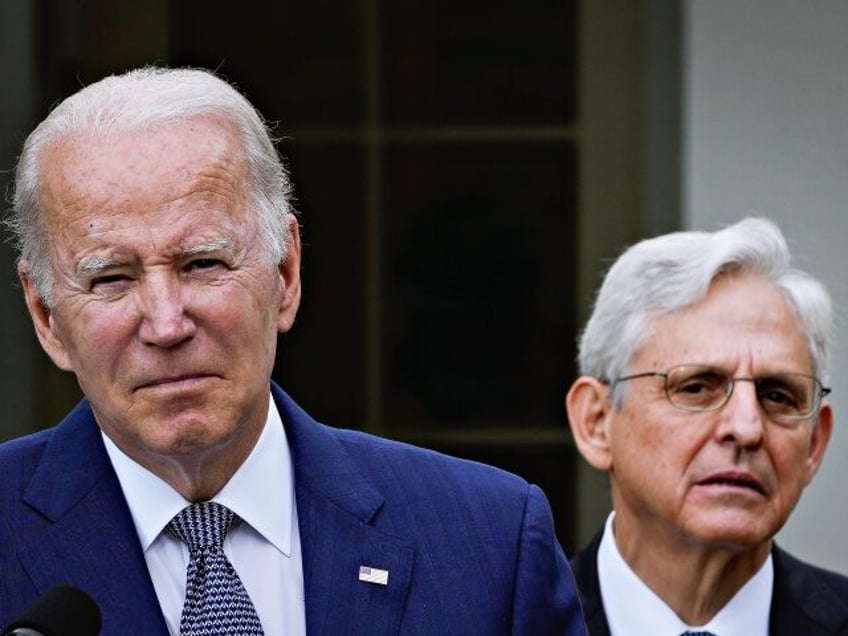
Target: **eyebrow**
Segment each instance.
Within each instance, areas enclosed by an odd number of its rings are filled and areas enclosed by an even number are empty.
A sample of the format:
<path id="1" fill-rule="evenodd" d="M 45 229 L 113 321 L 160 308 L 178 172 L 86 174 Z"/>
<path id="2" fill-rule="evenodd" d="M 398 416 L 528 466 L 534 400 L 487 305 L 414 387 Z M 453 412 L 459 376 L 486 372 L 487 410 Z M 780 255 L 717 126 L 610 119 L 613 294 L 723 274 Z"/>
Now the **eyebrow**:
<path id="1" fill-rule="evenodd" d="M 79 277 L 84 278 L 94 277 L 106 270 L 110 268 L 122 265 L 122 261 L 114 258 L 97 256 L 88 258 L 79 262 L 76 269 Z"/>
<path id="2" fill-rule="evenodd" d="M 90 278 L 95 277 L 107 270 L 111 268 L 124 266 L 128 262 L 113 257 L 97 256 L 82 259 L 78 264 L 76 268 L 78 276 L 82 278 Z M 184 249 L 180 255 L 181 258 L 212 253 L 221 251 L 232 252 L 232 242 L 224 237 L 207 242 L 195 245 Z"/>
<path id="3" fill-rule="evenodd" d="M 200 254 L 205 254 L 220 251 L 232 252 L 232 244 L 230 240 L 223 238 L 219 238 L 210 241 L 187 248 L 183 251 L 183 256 L 192 256 Z"/>

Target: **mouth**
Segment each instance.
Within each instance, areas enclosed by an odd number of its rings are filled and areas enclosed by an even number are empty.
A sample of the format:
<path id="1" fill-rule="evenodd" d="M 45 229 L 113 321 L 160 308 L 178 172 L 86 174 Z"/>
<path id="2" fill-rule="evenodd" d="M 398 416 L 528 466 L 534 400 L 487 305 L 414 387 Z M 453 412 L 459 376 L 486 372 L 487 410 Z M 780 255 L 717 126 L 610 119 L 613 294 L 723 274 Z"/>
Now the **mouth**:
<path id="1" fill-rule="evenodd" d="M 208 374 L 180 374 L 176 375 L 156 378 L 151 379 L 140 384 L 136 388 L 136 390 L 163 388 L 168 389 L 189 388 L 194 385 L 213 376 Z"/>
<path id="2" fill-rule="evenodd" d="M 761 495 L 766 495 L 765 488 L 759 480 L 749 473 L 734 471 L 714 474 L 698 482 L 697 485 L 707 487 L 750 490 Z"/>

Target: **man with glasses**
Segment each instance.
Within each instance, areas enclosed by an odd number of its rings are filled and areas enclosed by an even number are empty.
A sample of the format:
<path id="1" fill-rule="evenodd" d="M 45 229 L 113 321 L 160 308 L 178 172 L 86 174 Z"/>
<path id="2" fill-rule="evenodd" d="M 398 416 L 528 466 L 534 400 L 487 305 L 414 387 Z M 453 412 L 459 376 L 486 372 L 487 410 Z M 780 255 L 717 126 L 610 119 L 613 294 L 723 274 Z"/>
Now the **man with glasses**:
<path id="1" fill-rule="evenodd" d="M 749 218 L 714 233 L 679 232 L 640 242 L 626 251 L 608 271 L 580 341 L 580 375 L 567 394 L 566 406 L 576 446 L 587 461 L 609 475 L 613 509 L 602 532 L 572 562 L 591 635 L 743 634 L 747 636 L 832 634 L 848 620 L 848 578 L 803 563 L 775 546 L 773 540 L 821 464 L 833 427 L 833 410 L 826 400 L 832 314 L 829 294 L 819 282 L 789 266 L 790 256 L 782 232 L 769 220 Z"/>

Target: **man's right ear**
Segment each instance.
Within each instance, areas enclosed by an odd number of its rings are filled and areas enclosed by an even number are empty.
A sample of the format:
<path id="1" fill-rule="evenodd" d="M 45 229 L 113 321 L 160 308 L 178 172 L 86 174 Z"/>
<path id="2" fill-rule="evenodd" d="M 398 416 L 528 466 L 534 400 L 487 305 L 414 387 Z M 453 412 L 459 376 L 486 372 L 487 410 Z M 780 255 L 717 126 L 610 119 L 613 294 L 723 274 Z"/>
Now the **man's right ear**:
<path id="1" fill-rule="evenodd" d="M 565 398 L 565 405 L 573 437 L 578 450 L 588 463 L 598 470 L 609 471 L 612 467 L 612 460 L 608 425 L 612 409 L 609 386 L 595 378 L 581 375 L 572 385 Z"/>
<path id="2" fill-rule="evenodd" d="M 67 351 L 57 331 L 52 311 L 42 297 L 30 275 L 30 268 L 23 262 L 18 265 L 18 275 L 24 292 L 25 300 L 28 309 L 39 341 L 43 349 L 59 368 L 68 371 L 73 370 Z"/>

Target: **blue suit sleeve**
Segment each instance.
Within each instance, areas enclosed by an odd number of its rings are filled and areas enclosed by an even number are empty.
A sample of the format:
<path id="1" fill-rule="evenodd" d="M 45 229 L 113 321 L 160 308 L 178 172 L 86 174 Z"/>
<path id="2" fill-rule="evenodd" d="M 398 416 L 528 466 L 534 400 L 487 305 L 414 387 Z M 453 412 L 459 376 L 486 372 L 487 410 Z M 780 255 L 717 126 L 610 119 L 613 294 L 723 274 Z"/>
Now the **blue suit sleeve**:
<path id="1" fill-rule="evenodd" d="M 536 636 L 549 635 L 586 636 L 587 632 L 575 582 L 563 550 L 555 536 L 552 513 L 544 493 L 538 487 L 530 485 L 520 541 L 514 595 L 512 635 Z"/>

